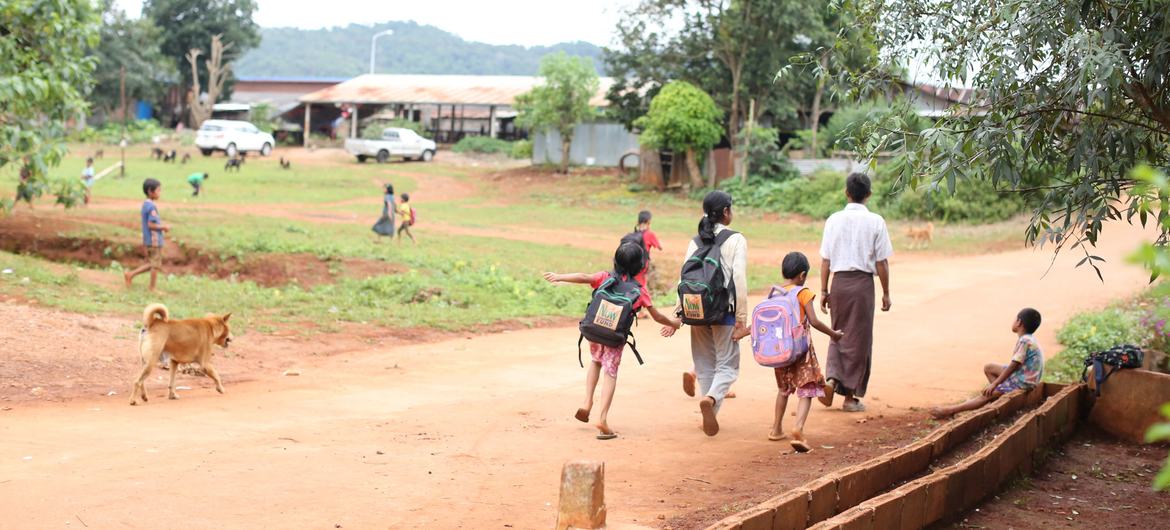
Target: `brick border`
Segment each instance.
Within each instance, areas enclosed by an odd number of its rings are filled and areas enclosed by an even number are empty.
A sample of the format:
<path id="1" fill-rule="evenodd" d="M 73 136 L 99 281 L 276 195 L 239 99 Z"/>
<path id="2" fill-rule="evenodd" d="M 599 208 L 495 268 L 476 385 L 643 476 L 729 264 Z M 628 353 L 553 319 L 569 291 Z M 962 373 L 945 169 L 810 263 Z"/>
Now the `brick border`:
<path id="1" fill-rule="evenodd" d="M 878 497 L 873 496 L 892 485 L 925 471 L 931 463 L 998 419 L 1008 417 L 1026 407 L 1043 402 L 1047 396 L 1065 395 L 1061 399 L 1053 400 L 1022 418 L 1007 433 L 1026 421 L 1032 425 L 1039 410 L 1063 403 L 1068 394 L 1082 395 L 1060 385 L 1044 384 L 1027 392 L 1015 391 L 976 411 L 962 414 L 918 441 L 860 464 L 836 471 L 764 501 L 754 507 L 726 518 L 710 526 L 707 530 L 782 530 L 814 528 L 920 528 L 947 515 L 947 501 L 957 506 L 966 493 L 957 489 L 952 493 L 947 491 L 946 483 L 934 474 L 915 481 Z M 1078 396 L 1076 409 L 1065 406 L 1060 418 L 1076 421 L 1080 405 Z M 1054 418 L 1047 427 L 1055 428 L 1063 434 L 1071 434 L 1075 427 L 1057 423 Z M 990 470 L 991 464 L 983 464 L 977 472 L 965 471 L 967 475 L 982 477 Z M 935 483 L 932 491 L 923 484 L 920 489 L 906 487 L 933 478 Z M 1033 443 L 1015 448 L 1030 453 L 1039 445 Z M 986 448 L 959 463 L 964 463 L 985 452 Z M 908 525 L 886 525 L 895 519 Z M 999 445 L 1005 436 L 1001 435 L 990 446 Z M 950 476 L 951 467 L 941 473 Z M 896 500 L 874 501 L 888 497 Z M 1013 474 L 1018 466 L 1011 466 Z M 1001 472 L 996 464 L 995 473 Z"/>

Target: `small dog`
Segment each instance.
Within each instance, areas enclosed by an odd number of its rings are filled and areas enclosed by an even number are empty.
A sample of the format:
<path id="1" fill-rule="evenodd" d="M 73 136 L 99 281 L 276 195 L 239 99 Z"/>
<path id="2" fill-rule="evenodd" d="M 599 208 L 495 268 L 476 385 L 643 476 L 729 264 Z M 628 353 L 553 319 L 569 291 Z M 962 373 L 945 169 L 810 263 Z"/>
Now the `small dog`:
<path id="1" fill-rule="evenodd" d="M 98 150 L 94 152 L 93 157 L 95 160 L 104 158 L 104 150 L 102 149 L 98 149 Z"/>
<path id="2" fill-rule="evenodd" d="M 153 147 L 151 153 L 153 158 L 160 161 L 164 157 L 165 153 L 161 148 Z"/>
<path id="3" fill-rule="evenodd" d="M 213 343 L 226 349 L 232 340 L 230 327 L 228 323 L 231 313 L 220 316 L 212 315 L 198 319 L 170 320 L 167 308 L 161 304 L 150 304 L 143 311 L 143 331 L 141 335 L 139 349 L 144 365 L 134 384 L 130 398 L 130 405 L 136 405 L 139 396 L 145 404 L 148 400 L 144 386 L 144 382 L 160 359 L 164 350 L 170 354 L 170 372 L 169 399 L 178 399 L 175 389 L 175 375 L 181 364 L 199 363 L 205 374 L 213 380 L 219 393 L 225 392 L 219 375 L 211 364 Z"/>
<path id="4" fill-rule="evenodd" d="M 163 162 L 168 163 L 175 162 L 177 159 L 177 153 L 174 149 L 166 153 L 163 159 Z"/>
<path id="5" fill-rule="evenodd" d="M 188 153 L 184 153 L 184 154 L 181 159 L 181 164 L 185 165 L 186 164 L 190 161 L 191 157 L 192 156 Z"/>
<path id="6" fill-rule="evenodd" d="M 238 173 L 243 165 L 243 160 L 239 158 L 231 158 L 225 163 L 224 170 L 226 172 L 234 168 Z"/>
<path id="7" fill-rule="evenodd" d="M 933 241 L 933 236 L 934 226 L 932 222 L 928 222 L 924 225 L 916 226 L 910 226 L 907 230 L 907 234 L 910 238 L 912 242 L 911 248 L 921 248 L 930 246 Z"/>
<path id="8" fill-rule="evenodd" d="M 281 168 L 286 170 L 291 169 L 291 161 L 287 160 L 282 157 L 281 157 L 279 161 L 280 165 Z"/>

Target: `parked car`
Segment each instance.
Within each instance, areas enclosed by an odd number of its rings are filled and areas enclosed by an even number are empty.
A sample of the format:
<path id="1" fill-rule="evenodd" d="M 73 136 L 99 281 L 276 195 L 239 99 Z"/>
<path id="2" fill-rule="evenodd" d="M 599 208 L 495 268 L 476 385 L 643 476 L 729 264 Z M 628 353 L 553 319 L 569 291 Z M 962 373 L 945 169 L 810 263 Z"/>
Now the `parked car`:
<path id="1" fill-rule="evenodd" d="M 380 163 L 386 162 L 392 157 L 402 157 L 407 160 L 414 160 L 431 161 L 437 149 L 436 142 L 421 137 L 412 130 L 403 128 L 388 128 L 383 131 L 381 140 L 347 139 L 344 146 L 348 152 L 356 156 L 358 161 L 364 163 L 370 158 L 374 158 Z"/>
<path id="2" fill-rule="evenodd" d="M 272 135 L 259 130 L 254 124 L 243 121 L 211 119 L 204 122 L 198 131 L 195 143 L 204 156 L 209 156 L 215 151 L 223 151 L 228 157 L 233 157 L 240 152 L 258 152 L 263 156 L 268 156 L 272 151 L 275 141 Z"/>

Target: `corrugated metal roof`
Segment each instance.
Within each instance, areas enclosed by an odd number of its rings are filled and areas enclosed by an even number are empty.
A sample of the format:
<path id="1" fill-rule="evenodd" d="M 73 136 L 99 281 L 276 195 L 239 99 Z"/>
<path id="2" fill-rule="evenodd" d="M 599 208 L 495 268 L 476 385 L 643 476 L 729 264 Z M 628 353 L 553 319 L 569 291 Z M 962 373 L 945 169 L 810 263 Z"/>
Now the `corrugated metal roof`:
<path id="1" fill-rule="evenodd" d="M 512 105 L 516 96 L 524 93 L 541 83 L 541 78 L 528 76 L 411 75 L 379 74 L 366 74 L 300 97 L 302 103 L 415 104 L 446 104 L 496 106 Z M 602 78 L 598 92 L 590 103 L 595 106 L 606 106 L 605 92 L 612 83 L 611 78 Z"/>

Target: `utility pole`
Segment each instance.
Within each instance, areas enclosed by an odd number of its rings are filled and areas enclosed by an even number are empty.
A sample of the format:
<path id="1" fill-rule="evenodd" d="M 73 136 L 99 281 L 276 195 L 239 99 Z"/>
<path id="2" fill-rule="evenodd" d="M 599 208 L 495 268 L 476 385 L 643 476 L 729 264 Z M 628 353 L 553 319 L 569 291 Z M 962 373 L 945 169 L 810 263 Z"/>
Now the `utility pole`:
<path id="1" fill-rule="evenodd" d="M 121 139 L 119 143 L 121 150 L 121 165 L 119 171 L 119 178 L 125 178 L 125 150 L 127 142 L 126 135 L 127 108 L 126 105 L 125 80 L 126 70 L 124 64 L 120 70 L 120 91 L 122 119 Z"/>
<path id="2" fill-rule="evenodd" d="M 377 38 L 383 36 L 392 35 L 395 31 L 389 29 L 374 35 L 371 40 L 370 65 L 370 74 L 375 74 L 375 62 L 376 42 Z"/>
<path id="3" fill-rule="evenodd" d="M 749 100 L 749 114 L 744 145 L 744 150 L 741 168 L 742 174 L 740 175 L 741 183 L 746 183 L 750 169 L 750 152 L 754 121 L 755 99 Z"/>

